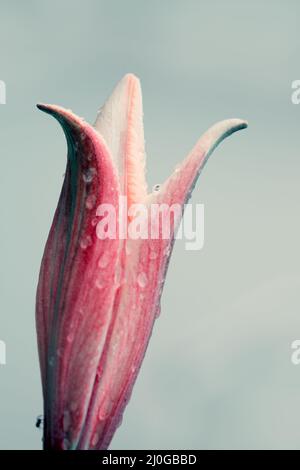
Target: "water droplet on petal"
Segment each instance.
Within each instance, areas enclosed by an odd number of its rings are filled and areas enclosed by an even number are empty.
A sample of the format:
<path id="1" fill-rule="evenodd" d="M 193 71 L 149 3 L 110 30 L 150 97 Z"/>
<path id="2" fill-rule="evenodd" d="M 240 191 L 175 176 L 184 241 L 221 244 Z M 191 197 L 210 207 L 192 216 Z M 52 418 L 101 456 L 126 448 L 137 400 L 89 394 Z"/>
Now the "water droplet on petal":
<path id="1" fill-rule="evenodd" d="M 158 305 L 155 312 L 155 318 L 158 318 L 160 315 L 161 311 L 161 307 L 162 306 Z"/>
<path id="2" fill-rule="evenodd" d="M 102 421 L 106 419 L 109 415 L 109 412 L 105 410 L 100 410 L 98 417 L 100 421 Z"/>
<path id="3" fill-rule="evenodd" d="M 77 411 L 75 410 L 79 407 L 78 406 L 77 402 L 73 401 L 70 403 L 70 407 L 71 411 L 74 411 L 72 412 Z"/>
<path id="4" fill-rule="evenodd" d="M 99 437 L 98 433 L 95 433 L 92 438 L 91 442 L 92 446 L 95 446 L 97 443 L 99 439 Z"/>
<path id="5" fill-rule="evenodd" d="M 109 252 L 104 252 L 102 256 L 101 256 L 99 260 L 98 265 L 100 268 L 104 268 L 108 265 L 110 260 L 110 256 Z"/>
<path id="6" fill-rule="evenodd" d="M 57 356 L 60 357 L 62 356 L 62 353 L 59 347 L 57 350 Z"/>
<path id="7" fill-rule="evenodd" d="M 152 260 L 157 259 L 158 255 L 159 254 L 155 251 L 150 251 L 149 255 L 149 259 L 150 259 Z"/>
<path id="8" fill-rule="evenodd" d="M 96 172 L 96 169 L 92 167 L 91 167 L 84 171 L 82 177 L 84 182 L 87 183 L 91 183 L 93 179 Z"/>
<path id="9" fill-rule="evenodd" d="M 123 420 L 123 416 L 121 415 L 118 420 L 117 423 L 117 425 L 115 426 L 120 427 L 121 425 Z"/>
<path id="10" fill-rule="evenodd" d="M 48 359 L 48 363 L 50 367 L 53 367 L 55 362 L 55 360 L 54 356 L 52 356 Z"/>
<path id="11" fill-rule="evenodd" d="M 160 184 L 155 184 L 152 189 L 153 192 L 158 192 L 160 190 L 161 186 Z"/>
<path id="12" fill-rule="evenodd" d="M 95 283 L 95 286 L 99 289 L 103 289 L 105 286 L 106 285 L 104 280 L 102 279 L 97 279 Z"/>
<path id="13" fill-rule="evenodd" d="M 86 200 L 86 204 L 85 202 L 86 208 L 92 210 L 96 203 L 96 196 L 94 195 L 89 195 Z"/>
<path id="14" fill-rule="evenodd" d="M 63 414 L 63 426 L 64 432 L 67 432 L 69 430 L 71 423 L 71 416 L 69 411 L 67 410 L 65 410 Z"/>
<path id="15" fill-rule="evenodd" d="M 63 441 L 63 448 L 64 450 L 68 450 L 70 446 L 70 444 L 69 440 L 65 438 Z"/>
<path id="16" fill-rule="evenodd" d="M 166 247 L 163 253 L 164 253 L 164 256 L 169 256 L 171 249 L 169 246 L 167 247 Z"/>
<path id="17" fill-rule="evenodd" d="M 66 339 L 68 343 L 72 343 L 74 339 L 74 335 L 75 334 L 72 333 L 68 334 Z"/>
<path id="18" fill-rule="evenodd" d="M 146 274 L 144 272 L 140 272 L 142 273 L 139 273 L 137 277 L 137 281 L 138 285 L 142 288 L 145 288 L 147 284 L 148 280 Z"/>
<path id="19" fill-rule="evenodd" d="M 91 236 L 87 235 L 89 236 L 84 237 L 80 242 L 80 247 L 84 250 L 88 248 L 88 246 L 92 245 L 92 240 Z"/>

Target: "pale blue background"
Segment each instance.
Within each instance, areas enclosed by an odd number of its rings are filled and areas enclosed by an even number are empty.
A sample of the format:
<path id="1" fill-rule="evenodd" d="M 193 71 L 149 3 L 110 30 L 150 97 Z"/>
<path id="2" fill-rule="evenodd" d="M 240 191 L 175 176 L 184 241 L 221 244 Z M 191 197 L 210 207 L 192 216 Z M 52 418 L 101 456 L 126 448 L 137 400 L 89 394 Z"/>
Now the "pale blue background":
<path id="1" fill-rule="evenodd" d="M 176 163 L 182 159 L 205 129 L 215 121 L 229 117 L 241 117 L 249 120 L 249 129 L 229 138 L 213 155 L 199 181 L 191 201 L 205 203 L 205 246 L 201 252 L 186 252 L 182 243 L 177 243 L 170 266 L 159 319 L 122 425 L 112 442 L 112 448 L 300 448 L 300 368 L 291 364 L 291 341 L 300 338 L 299 200 L 300 192 L 300 107 L 291 103 L 291 81 L 300 78 L 299 61 L 300 36 L 299 31 L 300 5 L 297 1 L 140 1 L 6 1 L 0 0 L 0 78 L 7 84 L 7 105 L 0 105 L 0 174 L 1 228 L 0 237 L 1 285 L 0 338 L 7 343 L 7 365 L 0 368 L 0 449 L 41 448 L 41 433 L 35 429 L 34 422 L 42 407 L 34 321 L 34 298 L 40 259 L 61 186 L 65 163 L 66 146 L 63 135 L 56 122 L 36 109 L 34 104 L 41 101 L 64 105 L 93 122 L 96 112 L 116 83 L 127 72 L 133 72 L 142 78 L 149 186 L 164 180 Z"/>

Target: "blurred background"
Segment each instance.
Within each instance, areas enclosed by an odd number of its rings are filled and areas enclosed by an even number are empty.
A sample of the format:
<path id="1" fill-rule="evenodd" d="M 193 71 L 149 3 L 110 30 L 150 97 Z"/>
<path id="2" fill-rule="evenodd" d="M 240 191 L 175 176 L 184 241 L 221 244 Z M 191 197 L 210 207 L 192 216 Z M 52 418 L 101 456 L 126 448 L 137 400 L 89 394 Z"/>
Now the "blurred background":
<path id="1" fill-rule="evenodd" d="M 300 337 L 300 259 L 299 246 L 300 107 L 291 103 L 291 82 L 299 77 L 299 28 L 300 4 L 296 1 L 178 1 L 98 0 L 6 1 L 0 0 L 0 79 L 6 82 L 7 103 L 0 106 L 0 152 L 2 168 L 0 175 L 1 226 L 0 338 L 7 345 L 7 364 L 0 366 L 0 449 L 41 449 L 41 432 L 35 428 L 35 417 L 43 412 L 36 342 L 34 312 L 35 292 L 41 256 L 61 187 L 66 160 L 66 145 L 63 133 L 55 121 L 35 108 L 37 102 L 61 104 L 93 123 L 97 112 L 119 79 L 128 71 L 140 76 L 143 91 L 149 187 L 162 182 L 208 127 L 216 121 L 231 117 L 246 118 L 250 128 L 229 138 L 216 150 L 202 173 L 192 197 L 192 202 L 205 204 L 205 242 L 202 251 L 186 251 L 182 241 L 177 241 L 171 261 L 162 300 L 162 313 L 156 323 L 146 356 L 123 421 L 112 442 L 111 449 L 294 449 L 300 447 L 300 367 L 291 363 L 291 343 Z"/>

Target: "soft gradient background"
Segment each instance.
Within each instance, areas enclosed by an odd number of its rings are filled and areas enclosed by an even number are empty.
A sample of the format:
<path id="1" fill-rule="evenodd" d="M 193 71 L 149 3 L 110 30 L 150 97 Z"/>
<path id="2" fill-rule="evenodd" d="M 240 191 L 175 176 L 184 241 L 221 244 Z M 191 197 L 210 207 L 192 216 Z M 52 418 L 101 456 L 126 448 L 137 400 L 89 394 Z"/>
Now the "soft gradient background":
<path id="1" fill-rule="evenodd" d="M 63 133 L 55 121 L 34 108 L 36 102 L 49 102 L 69 107 L 92 122 L 98 109 L 119 79 L 127 72 L 133 72 L 141 78 L 143 88 L 149 185 L 163 181 L 177 162 L 183 158 L 203 131 L 214 122 L 229 117 L 248 118 L 250 128 L 225 141 L 212 156 L 198 182 L 191 201 L 205 204 L 205 247 L 199 252 L 186 251 L 182 242 L 176 244 L 170 266 L 162 302 L 162 314 L 155 326 L 151 342 L 122 425 L 115 436 L 111 448 L 178 448 L 218 449 L 239 448 L 300 448 L 300 367 L 291 364 L 291 341 L 300 338 L 300 257 L 299 246 L 300 106 L 291 104 L 291 81 L 300 78 L 299 59 L 300 36 L 299 31 L 300 5 L 299 1 L 150 1 L 69 1 L 6 1 L 0 0 L 0 78 L 7 84 L 7 104 L 0 106 L 1 295 L 0 338 L 7 343 L 7 366 L 0 366 L 0 449 L 41 449 L 41 432 L 35 429 L 35 419 L 42 409 L 41 392 L 35 334 L 34 309 L 35 290 L 41 257 L 62 182 L 66 157 L 66 146 Z"/>

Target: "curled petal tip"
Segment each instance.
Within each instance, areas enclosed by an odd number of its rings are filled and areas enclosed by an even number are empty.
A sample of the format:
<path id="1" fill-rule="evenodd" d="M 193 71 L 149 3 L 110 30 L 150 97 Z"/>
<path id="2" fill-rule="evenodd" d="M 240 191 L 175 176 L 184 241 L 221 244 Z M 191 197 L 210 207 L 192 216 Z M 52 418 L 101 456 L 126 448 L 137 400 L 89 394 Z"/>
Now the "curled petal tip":
<path id="1" fill-rule="evenodd" d="M 39 103 L 36 105 L 38 109 L 55 117 L 59 117 L 59 116 L 76 121 L 80 122 L 83 120 L 77 116 L 70 110 L 57 105 Z"/>
<path id="2" fill-rule="evenodd" d="M 155 199 L 161 199 L 165 202 L 173 203 L 176 202 L 182 204 L 186 203 L 195 185 L 201 171 L 209 157 L 217 146 L 227 137 L 239 130 L 245 129 L 248 125 L 247 121 L 240 119 L 226 119 L 215 124 L 208 129 L 200 138 L 192 150 L 180 165 L 178 165 L 174 173 L 166 181 L 163 186 L 162 190 L 157 196 L 154 194 Z"/>
<path id="3" fill-rule="evenodd" d="M 51 113 L 56 109 L 59 107 L 57 106 L 43 103 L 39 103 L 36 105 L 38 109 L 44 112 Z"/>
<path id="4" fill-rule="evenodd" d="M 248 127 L 248 122 L 244 120 L 240 119 L 232 118 L 234 119 L 228 119 L 218 122 L 211 127 L 204 133 L 199 142 L 205 152 L 210 154 L 225 138 L 238 131 L 244 129 Z"/>

